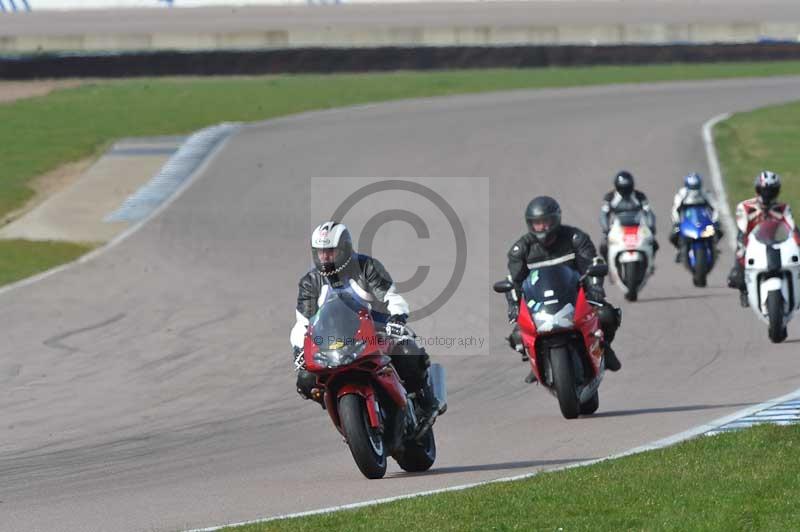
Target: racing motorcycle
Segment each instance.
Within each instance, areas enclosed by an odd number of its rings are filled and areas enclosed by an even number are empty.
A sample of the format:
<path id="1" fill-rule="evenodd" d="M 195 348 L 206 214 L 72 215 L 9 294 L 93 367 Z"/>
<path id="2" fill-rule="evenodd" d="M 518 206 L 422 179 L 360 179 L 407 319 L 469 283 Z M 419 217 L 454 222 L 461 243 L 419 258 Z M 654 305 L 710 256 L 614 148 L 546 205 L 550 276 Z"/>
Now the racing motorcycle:
<path id="1" fill-rule="evenodd" d="M 716 248 L 717 230 L 712 220 L 711 212 L 706 205 L 693 205 L 684 207 L 681 211 L 681 222 L 679 228 L 679 233 L 681 241 L 681 255 L 686 267 L 693 275 L 693 284 L 698 287 L 705 287 L 707 283 L 707 276 L 714 266 L 717 252 Z"/>
<path id="2" fill-rule="evenodd" d="M 523 347 L 532 367 L 532 375 L 557 398 L 562 415 L 568 419 L 595 413 L 599 406 L 599 388 L 605 369 L 603 333 L 594 306 L 586 299 L 582 283 L 583 278 L 587 276 L 601 277 L 608 274 L 607 264 L 595 264 L 590 267 L 584 277 L 580 277 L 575 270 L 562 264 L 554 264 L 532 269 L 523 284 L 519 305 L 518 323 L 523 341 Z M 511 280 L 503 280 L 494 284 L 494 290 L 499 293 L 513 291 Z"/>
<path id="3" fill-rule="evenodd" d="M 654 270 L 654 240 L 653 235 L 647 224 L 647 216 L 641 211 L 635 212 L 622 212 L 614 215 L 610 227 L 608 237 L 608 259 L 610 279 L 612 283 L 621 285 L 625 298 L 629 301 L 636 301 L 639 293 Z"/>
<path id="4" fill-rule="evenodd" d="M 768 336 L 773 343 L 780 343 L 787 338 L 787 325 L 796 310 L 800 309 L 800 247 L 794 236 L 794 227 L 782 220 L 768 219 L 757 225 L 749 235 L 745 253 L 745 280 L 747 288 L 749 305 L 760 319 L 768 325 Z"/>
<path id="5" fill-rule="evenodd" d="M 411 472 L 427 471 L 436 459 L 436 444 L 432 426 L 438 416 L 447 409 L 444 367 L 432 363 L 427 372 L 433 394 L 433 411 L 425 415 L 417 394 L 408 393 L 391 362 L 390 354 L 400 343 L 414 340 L 413 330 L 405 326 L 400 334 L 386 332 L 374 318 L 369 304 L 345 290 L 329 290 L 316 315 L 311 319 L 304 341 L 304 357 L 306 369 L 317 377 L 317 385 L 312 391 L 312 396 L 324 398 L 324 406 L 338 431 L 342 434 L 360 471 L 370 480 L 385 476 L 388 456 L 392 456 L 403 470 Z"/>

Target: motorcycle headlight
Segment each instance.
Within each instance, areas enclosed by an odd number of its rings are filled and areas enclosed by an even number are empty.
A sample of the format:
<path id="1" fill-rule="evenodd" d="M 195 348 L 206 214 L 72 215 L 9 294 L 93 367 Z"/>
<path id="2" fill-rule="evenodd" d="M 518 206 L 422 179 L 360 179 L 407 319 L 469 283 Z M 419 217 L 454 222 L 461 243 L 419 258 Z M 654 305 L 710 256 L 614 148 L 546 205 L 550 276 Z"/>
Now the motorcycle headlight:
<path id="1" fill-rule="evenodd" d="M 550 332 L 556 329 L 565 328 L 569 328 L 573 326 L 575 309 L 572 304 L 568 304 L 555 313 L 552 313 L 542 310 L 532 315 L 534 324 L 538 332 L 542 333 L 546 332 Z"/>
<path id="2" fill-rule="evenodd" d="M 715 229 L 713 225 L 709 225 L 705 227 L 705 228 L 700 234 L 701 239 L 702 238 L 706 238 L 711 237 L 715 234 Z"/>
<path id="3" fill-rule="evenodd" d="M 338 367 L 352 363 L 366 348 L 367 342 L 363 340 L 356 342 L 352 345 L 336 349 L 320 350 L 314 354 L 314 360 L 316 363 L 329 368 Z"/>

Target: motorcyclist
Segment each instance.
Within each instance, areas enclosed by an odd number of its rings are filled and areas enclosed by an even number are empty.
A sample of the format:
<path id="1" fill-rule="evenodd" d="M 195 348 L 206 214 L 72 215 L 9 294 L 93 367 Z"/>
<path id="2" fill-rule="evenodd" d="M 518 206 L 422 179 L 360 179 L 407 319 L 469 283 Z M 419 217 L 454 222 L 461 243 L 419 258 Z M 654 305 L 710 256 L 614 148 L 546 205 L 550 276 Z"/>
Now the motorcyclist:
<path id="1" fill-rule="evenodd" d="M 656 226 L 655 215 L 652 210 L 645 194 L 635 189 L 634 178 L 632 174 L 625 170 L 621 170 L 613 177 L 614 189 L 604 195 L 601 210 L 600 220 L 602 235 L 600 246 L 600 252 L 604 260 L 608 261 L 608 235 L 610 228 L 612 215 L 618 214 L 622 212 L 642 212 L 646 217 L 646 222 L 653 235 L 653 247 L 654 257 L 659 248 L 659 243 L 655 240 Z"/>
<path id="2" fill-rule="evenodd" d="M 735 261 L 728 277 L 728 287 L 740 290 L 740 303 L 743 308 L 749 306 L 746 284 L 744 278 L 744 264 L 746 248 L 750 232 L 758 225 L 767 219 L 783 220 L 793 228 L 795 240 L 800 244 L 800 232 L 794 222 L 789 204 L 777 201 L 781 185 L 780 176 L 772 171 L 764 170 L 755 179 L 754 185 L 756 196 L 741 202 L 736 206 L 737 243 Z"/>
<path id="3" fill-rule="evenodd" d="M 510 347 L 521 353 L 523 361 L 527 360 L 522 344 L 521 334 L 517 322 L 522 284 L 532 268 L 546 264 L 565 264 L 583 275 L 595 260 L 599 261 L 595 248 L 587 234 L 577 228 L 561 224 L 561 210 L 557 201 L 549 196 L 539 196 L 532 199 L 525 210 L 525 220 L 528 232 L 515 242 L 508 253 L 509 280 L 513 283 L 514 289 L 506 293 L 508 304 L 508 318 L 513 327 L 508 339 Z M 599 305 L 597 311 L 605 337 L 606 367 L 612 371 L 618 371 L 622 366 L 610 344 L 621 322 L 621 312 L 606 301 L 601 278 L 588 277 L 583 281 L 587 300 Z"/>
<path id="4" fill-rule="evenodd" d="M 305 334 L 310 320 L 316 313 L 328 289 L 346 289 L 353 292 L 354 296 L 369 303 L 373 311 L 373 318 L 378 325 L 384 323 L 396 334 L 404 331 L 409 312 L 409 306 L 405 299 L 398 293 L 391 277 L 380 262 L 372 257 L 354 252 L 350 232 L 344 224 L 329 220 L 315 228 L 311 238 L 311 249 L 314 267 L 300 279 L 296 311 L 296 322 L 291 331 L 290 337 L 297 376 L 297 392 L 306 399 L 311 398 L 322 404 L 323 400 L 320 394 L 312 392 L 316 385 L 316 376 L 305 369 L 303 351 Z M 423 348 L 410 339 L 398 343 L 391 357 L 392 362 L 408 392 L 419 392 L 423 408 L 430 410 L 433 406 L 433 396 L 427 377 L 427 369 L 430 365 L 429 357 Z"/>
<path id="5" fill-rule="evenodd" d="M 697 173 L 690 173 L 684 177 L 684 186 L 679 189 L 674 198 L 673 206 L 671 215 L 672 221 L 672 229 L 669 238 L 671 243 L 677 250 L 675 261 L 679 264 L 682 260 L 682 249 L 680 236 L 681 214 L 684 207 L 695 206 L 707 206 L 711 212 L 711 218 L 716 230 L 715 234 L 718 241 L 724 236 L 719 221 L 718 211 L 715 203 L 709 194 L 702 189 L 702 176 Z"/>

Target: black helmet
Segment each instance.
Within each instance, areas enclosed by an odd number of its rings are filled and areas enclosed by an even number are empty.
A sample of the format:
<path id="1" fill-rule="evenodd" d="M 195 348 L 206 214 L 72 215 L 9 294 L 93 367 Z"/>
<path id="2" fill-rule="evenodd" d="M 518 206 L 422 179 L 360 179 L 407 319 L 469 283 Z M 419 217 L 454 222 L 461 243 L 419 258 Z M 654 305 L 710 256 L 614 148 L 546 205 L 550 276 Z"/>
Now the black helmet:
<path id="1" fill-rule="evenodd" d="M 525 214 L 526 223 L 529 230 L 537 239 L 541 243 L 545 245 L 551 244 L 561 223 L 561 210 L 557 201 L 551 197 L 547 196 L 539 196 L 531 200 L 526 209 Z"/>
<path id="2" fill-rule="evenodd" d="M 614 186 L 617 192 L 622 196 L 627 198 L 634 192 L 634 178 L 632 174 L 625 170 L 621 170 L 616 175 L 614 179 Z"/>
<path id="3" fill-rule="evenodd" d="M 781 185 L 780 176 L 770 171 L 764 170 L 755 178 L 755 191 L 758 196 L 765 205 L 768 205 L 778 197 Z"/>
<path id="4" fill-rule="evenodd" d="M 314 231 L 311 238 L 312 257 L 316 268 L 323 277 L 338 273 L 350 262 L 353 252 L 353 247 L 350 232 L 344 224 L 331 221 L 327 221 L 318 226 Z"/>

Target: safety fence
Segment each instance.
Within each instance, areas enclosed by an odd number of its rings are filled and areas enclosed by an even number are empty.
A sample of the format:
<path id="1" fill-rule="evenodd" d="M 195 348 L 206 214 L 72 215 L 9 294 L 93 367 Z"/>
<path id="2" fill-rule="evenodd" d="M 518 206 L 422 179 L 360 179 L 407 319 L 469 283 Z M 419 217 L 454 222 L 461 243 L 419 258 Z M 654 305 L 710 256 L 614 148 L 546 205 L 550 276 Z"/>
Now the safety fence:
<path id="1" fill-rule="evenodd" d="M 316 73 L 479 68 L 520 68 L 558 66 L 618 65 L 779 60 L 800 60 L 800 43 L 745 43 L 741 44 L 627 45 L 597 46 L 457 46 L 423 47 L 329 48 L 298 48 L 267 50 L 190 52 L 168 51 L 133 53 L 79 54 L 40 54 L 0 56 L 0 79 L 21 79 L 83 77 L 121 77 L 187 75 L 248 75 L 290 73 Z"/>

